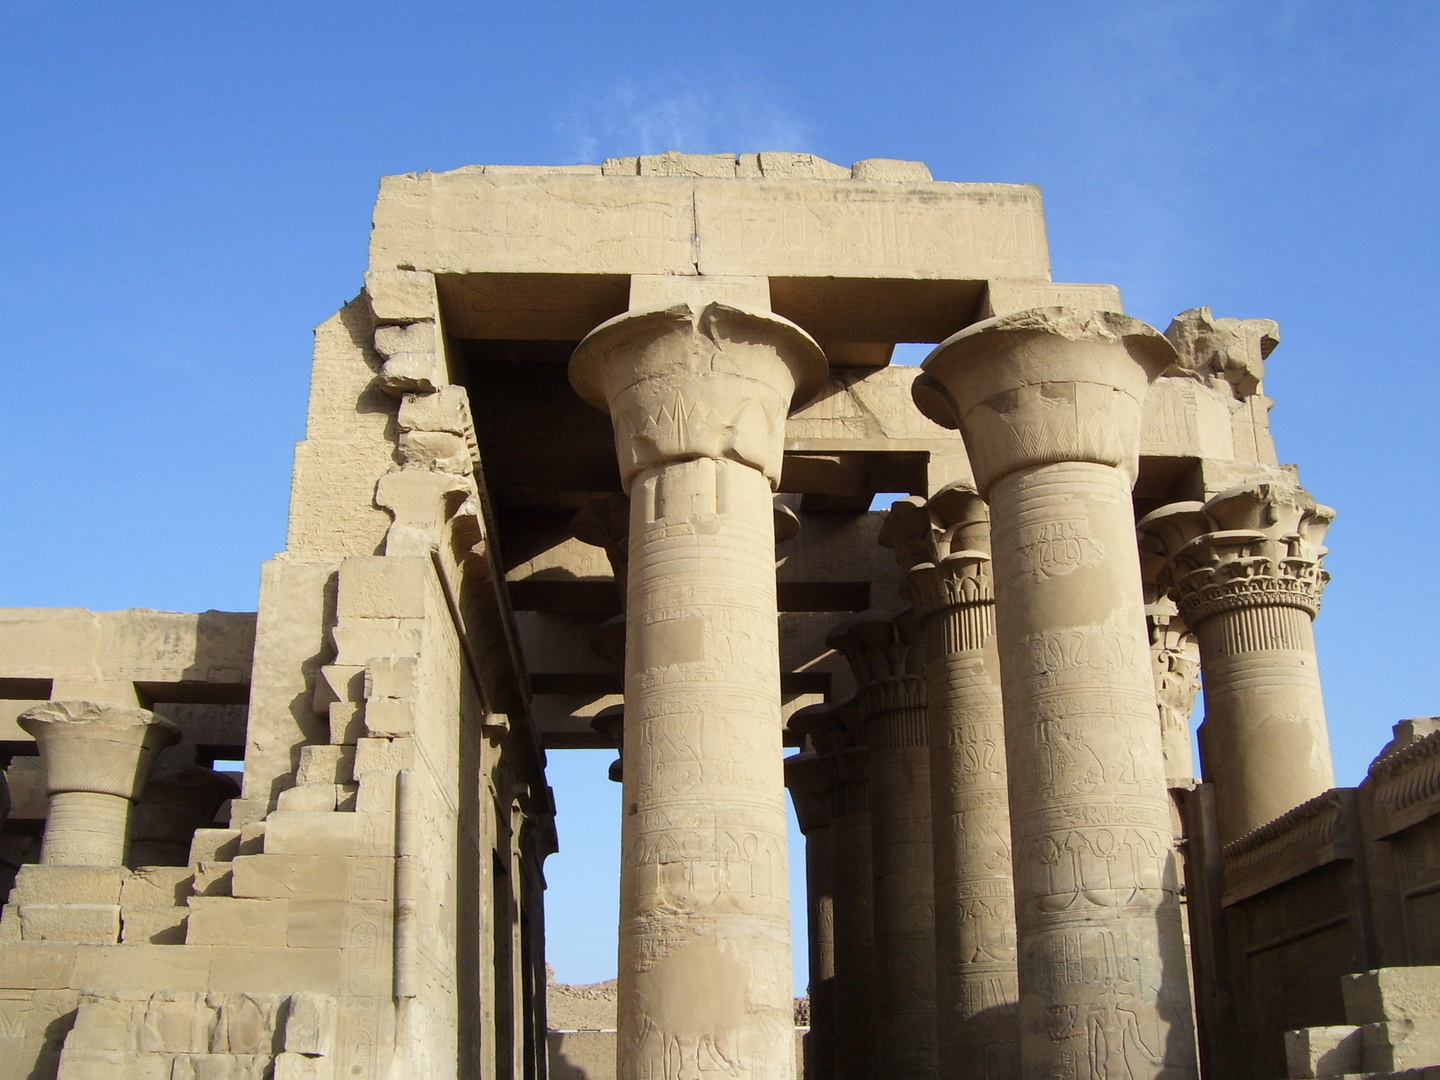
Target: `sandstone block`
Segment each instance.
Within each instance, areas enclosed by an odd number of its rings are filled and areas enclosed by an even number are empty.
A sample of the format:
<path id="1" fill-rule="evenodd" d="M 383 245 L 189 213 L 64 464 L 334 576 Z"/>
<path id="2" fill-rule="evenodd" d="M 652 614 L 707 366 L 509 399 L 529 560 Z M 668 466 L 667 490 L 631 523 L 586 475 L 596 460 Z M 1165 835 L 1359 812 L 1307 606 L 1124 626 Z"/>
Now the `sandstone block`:
<path id="1" fill-rule="evenodd" d="M 241 833 L 237 855 L 259 854 L 263 852 L 266 823 L 262 821 L 241 826 Z"/>
<path id="2" fill-rule="evenodd" d="M 641 155 L 638 159 L 638 173 L 643 176 L 696 177 L 734 178 L 736 168 L 734 154 L 687 154 L 674 151 L 668 151 L 658 155 Z"/>
<path id="3" fill-rule="evenodd" d="M 336 810 L 339 804 L 341 785 L 330 783 L 305 783 L 282 791 L 277 798 L 277 809 L 285 811 L 327 812 Z"/>
<path id="4" fill-rule="evenodd" d="M 303 856 L 266 854 L 259 856 L 242 856 L 235 861 L 232 888 L 235 896 L 262 898 L 341 899 L 388 900 L 391 895 L 395 863 L 390 858 L 353 858 L 342 856 Z"/>
<path id="5" fill-rule="evenodd" d="M 194 868 L 193 894 L 199 896 L 224 896 L 231 895 L 231 886 L 233 871 L 233 862 L 232 861 L 198 862 Z"/>
<path id="6" fill-rule="evenodd" d="M 372 702 L 378 698 L 411 698 L 416 690 L 416 673 L 418 658 L 414 656 L 384 656 L 373 659 L 365 668 L 364 693 L 367 702 Z"/>
<path id="7" fill-rule="evenodd" d="M 286 1051 L 296 1054 L 324 1056 L 334 1052 L 336 1017 L 336 1000 L 328 995 L 311 992 L 300 992 L 290 995 L 288 1016 L 285 1023 L 284 1046 Z"/>
<path id="8" fill-rule="evenodd" d="M 157 945 L 180 945 L 186 942 L 188 908 L 173 906 L 121 906 L 121 943 L 145 943 Z"/>
<path id="9" fill-rule="evenodd" d="M 0 1037 L 25 1038 L 62 1042 L 72 1027 L 79 994 L 73 990 L 12 990 L 0 990 Z M 0 1065 L 7 1060 L 0 1051 Z M 0 1070 L 0 1078 L 6 1074 Z"/>
<path id="10" fill-rule="evenodd" d="M 388 737 L 410 735 L 414 733 L 414 719 L 410 701 L 396 698 L 376 698 L 368 701 L 365 707 L 363 720 L 366 731 L 371 735 Z"/>
<path id="11" fill-rule="evenodd" d="M 365 733 L 367 719 L 360 704 L 352 701 L 336 701 L 329 704 L 327 710 L 330 742 L 334 744 L 352 744 Z"/>
<path id="12" fill-rule="evenodd" d="M 377 556 L 355 556 L 342 562 L 337 612 L 340 618 L 391 619 L 422 619 L 426 616 L 425 600 L 431 568 L 429 560 L 416 557 L 401 558 Z M 392 654 L 394 650 L 384 649 L 363 658 L 366 662 L 375 656 Z M 404 650 L 408 654 L 419 650 Z"/>
<path id="13" fill-rule="evenodd" d="M 186 944 L 280 946 L 285 944 L 288 915 L 288 901 L 281 899 L 265 899 L 222 897 L 191 897 Z"/>
<path id="14" fill-rule="evenodd" d="M 433 320 L 426 319 L 402 325 L 389 325 L 377 327 L 374 334 L 375 350 L 386 359 L 402 354 L 413 353 L 432 353 L 436 350 L 437 336 L 436 325 Z"/>
<path id="15" fill-rule="evenodd" d="M 22 905 L 35 904 L 69 904 L 114 905 L 121 902 L 122 885 L 130 875 L 130 871 L 120 867 L 45 865 L 28 864 L 20 868 L 9 902 Z"/>
<path id="16" fill-rule="evenodd" d="M 22 942 L 0 944 L 0 988 L 59 990 L 79 984 L 72 980 L 79 950 L 76 945 L 47 944 Z"/>
<path id="17" fill-rule="evenodd" d="M 434 319 L 436 312 L 435 278 L 429 273 L 400 270 L 372 270 L 365 273 L 365 287 L 376 323 L 406 323 Z"/>
<path id="18" fill-rule="evenodd" d="M 57 1080 L 172 1080 L 171 1059 L 167 1056 L 118 1051 L 72 1049 L 67 1046 L 60 1054 Z"/>
<path id="19" fill-rule="evenodd" d="M 337 995 L 341 988 L 341 951 L 337 949 L 227 946 L 215 946 L 212 951 L 210 986 L 214 991 L 259 994 L 277 994 L 307 990 Z"/>
<path id="20" fill-rule="evenodd" d="M 321 784 L 338 784 L 352 779 L 355 750 L 350 746 L 324 745 L 302 746 L 297 776 L 297 785 Z"/>
<path id="21" fill-rule="evenodd" d="M 429 394 L 408 394 L 403 398 L 398 414 L 398 425 L 402 431 L 423 431 L 465 436 L 473 429 L 473 419 L 470 412 L 467 393 L 464 387 L 457 385 L 446 385 Z"/>
<path id="22" fill-rule="evenodd" d="M 364 773 L 359 779 L 359 787 L 355 807 L 357 812 L 380 813 L 393 813 L 395 808 L 397 773 L 385 770 L 372 770 Z"/>
<path id="23" fill-rule="evenodd" d="M 274 1063 L 273 1080 L 333 1080 L 335 1067 L 334 1058 L 316 1057 L 287 1051 L 277 1056 Z"/>
<path id="24" fill-rule="evenodd" d="M 1367 1024 L 1362 1027 L 1363 1053 L 1363 1072 L 1389 1072 L 1440 1065 L 1440 1017 L 1426 1017 Z"/>
<path id="25" fill-rule="evenodd" d="M 220 1017 L 210 1049 L 212 1053 L 222 1053 L 239 1055 L 272 1054 L 279 1048 L 279 1019 L 285 999 L 283 995 L 251 992 L 213 994 L 209 995 L 209 1002 L 218 1006 Z"/>
<path id="26" fill-rule="evenodd" d="M 907 183 L 930 183 L 933 179 L 931 172 L 923 162 L 893 159 L 873 158 L 855 162 L 851 169 L 851 177 L 856 181 Z"/>
<path id="27" fill-rule="evenodd" d="M 0 1077 L 4 1080 L 28 1080 L 32 1077 L 49 1077 L 57 1075 L 62 1043 L 42 1037 L 0 1035 Z"/>
<path id="28" fill-rule="evenodd" d="M 143 868 L 134 872 L 124 879 L 120 891 L 119 901 L 122 906 L 137 907 L 161 907 L 182 905 L 190 894 L 194 876 L 193 870 L 189 867 L 173 867 L 164 866 Z"/>
<path id="29" fill-rule="evenodd" d="M 1288 1075 L 1294 1080 L 1339 1076 L 1348 1073 L 1359 1072 L 1362 1064 L 1362 1038 L 1360 1028 L 1351 1026 L 1309 1027 L 1284 1033 Z"/>
<path id="30" fill-rule="evenodd" d="M 447 381 L 438 357 L 435 353 L 397 353 L 386 360 L 381 372 L 381 383 L 386 392 L 394 396 L 414 392 L 432 392 Z"/>
<path id="31" fill-rule="evenodd" d="M 421 646 L 420 625 L 417 619 L 365 618 L 351 618 L 341 622 L 332 632 L 339 655 L 347 660 L 357 660 L 361 663 L 382 655 L 407 655 L 417 652 Z"/>
<path id="32" fill-rule="evenodd" d="M 1384 968 L 1342 977 L 1342 988 L 1347 1020 L 1356 1024 L 1369 1024 L 1440 1016 L 1440 966 L 1417 966 Z"/>
<path id="33" fill-rule="evenodd" d="M 782 152 L 762 152 L 757 155 L 760 174 L 768 178 L 848 180 L 852 178 L 852 169 L 828 161 L 811 154 Z"/>
<path id="34" fill-rule="evenodd" d="M 98 944 L 115 944 L 120 938 L 120 908 L 118 904 L 20 904 L 19 908 L 22 936 L 24 941 L 47 941 Z"/>
<path id="35" fill-rule="evenodd" d="M 459 436 L 446 432 L 410 431 L 401 433 L 398 443 L 401 458 L 406 468 L 425 469 L 462 476 L 473 473 L 474 462 L 467 441 Z"/>
<path id="36" fill-rule="evenodd" d="M 367 813 L 320 813 L 277 811 L 268 817 L 265 844 L 265 854 L 374 857 L 394 855 L 394 823 L 390 815 Z"/>
<path id="37" fill-rule="evenodd" d="M 175 992 L 207 990 L 210 953 L 209 947 L 142 944 L 128 944 L 99 948 L 86 948 L 78 952 L 71 975 L 71 985 L 78 987 L 103 987 L 114 993 L 137 991 L 147 995 L 159 986 Z"/>
<path id="38" fill-rule="evenodd" d="M 410 767 L 414 760 L 414 739 L 405 738 L 362 738 L 357 745 L 354 773 L 359 777 L 374 771 L 396 771 Z"/>
<path id="39" fill-rule="evenodd" d="M 216 1011 L 208 1005 L 205 994 L 193 992 L 184 993 L 160 992 L 151 995 L 144 1006 L 142 1022 L 135 1034 L 137 1048 L 143 1053 L 208 1053 L 219 1017 Z"/>
<path id="40" fill-rule="evenodd" d="M 19 910 L 17 905 L 7 903 L 0 910 L 0 944 L 23 941 L 23 936 L 19 914 Z"/>
<path id="41" fill-rule="evenodd" d="M 138 1048 L 137 1035 L 143 1021 L 146 1004 L 146 999 L 115 994 L 87 995 L 80 999 L 74 1026 L 65 1042 L 67 1049 L 106 1051 L 134 1051 Z"/>
<path id="42" fill-rule="evenodd" d="M 174 1058 L 169 1080 L 268 1080 L 272 1058 L 268 1055 L 195 1054 L 191 1055 L 179 1055 Z"/>

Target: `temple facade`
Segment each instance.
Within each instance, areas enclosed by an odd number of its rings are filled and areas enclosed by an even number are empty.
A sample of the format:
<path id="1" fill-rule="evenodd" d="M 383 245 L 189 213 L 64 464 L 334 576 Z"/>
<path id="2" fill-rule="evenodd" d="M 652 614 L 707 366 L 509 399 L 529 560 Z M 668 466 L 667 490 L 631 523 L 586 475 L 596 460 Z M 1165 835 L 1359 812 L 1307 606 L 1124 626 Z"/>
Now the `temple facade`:
<path id="1" fill-rule="evenodd" d="M 1233 1080 L 1423 1074 L 1440 1063 L 1440 725 L 1403 720 L 1358 789 L 1335 787 L 1312 624 L 1321 607 L 1328 509 L 1276 454 L 1262 379 L 1279 327 L 1193 307 L 1159 330 L 1125 314 L 1116 286 L 1052 282 L 1040 192 L 1034 186 L 936 182 L 922 163 L 870 158 L 845 168 L 805 154 L 664 155 L 559 167 L 484 166 L 382 179 L 361 293 L 317 328 L 305 439 L 296 446 L 286 549 L 263 565 L 257 613 L 0 609 L 0 1080 L 719 1080 Z M 543 865 L 565 834 L 546 775 L 547 755 L 611 746 L 622 802 L 620 895 L 618 980 L 594 1028 L 567 1028 L 548 1019 Z M 788 865 L 805 863 L 810 992 L 796 1027 Z M 934 346 L 921 367 L 891 365 L 897 342 Z M 786 798 L 792 798 L 806 846 L 786 851 Z"/>

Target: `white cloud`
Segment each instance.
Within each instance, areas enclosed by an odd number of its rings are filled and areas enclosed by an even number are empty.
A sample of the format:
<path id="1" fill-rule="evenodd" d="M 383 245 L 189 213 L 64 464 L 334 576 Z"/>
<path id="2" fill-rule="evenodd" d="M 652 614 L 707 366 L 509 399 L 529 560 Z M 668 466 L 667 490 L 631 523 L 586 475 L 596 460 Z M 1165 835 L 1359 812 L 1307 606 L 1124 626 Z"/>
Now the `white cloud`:
<path id="1" fill-rule="evenodd" d="M 813 137 L 812 126 L 785 108 L 755 79 L 741 79 L 721 88 L 699 86 L 684 77 L 658 77 L 641 81 L 622 76 L 603 91 L 581 100 L 556 122 L 567 155 L 572 161 L 594 163 L 606 157 L 658 153 L 671 150 L 693 153 L 748 152 L 762 150 L 803 150 Z"/>

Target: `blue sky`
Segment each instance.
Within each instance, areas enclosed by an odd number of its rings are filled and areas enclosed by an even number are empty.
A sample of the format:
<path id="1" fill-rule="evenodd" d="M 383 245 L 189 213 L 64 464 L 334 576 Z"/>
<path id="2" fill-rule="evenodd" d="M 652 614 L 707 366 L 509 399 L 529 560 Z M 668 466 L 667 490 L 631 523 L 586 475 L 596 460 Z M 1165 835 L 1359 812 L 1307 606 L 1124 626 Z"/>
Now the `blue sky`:
<path id="1" fill-rule="evenodd" d="M 1266 381 L 1281 460 L 1299 462 L 1307 488 L 1339 511 L 1327 564 L 1334 577 L 1316 629 L 1340 782 L 1356 783 L 1396 719 L 1440 711 L 1434 626 L 1440 587 L 1424 553 L 1435 547 L 1437 244 L 1440 9 L 1433 3 L 1208 2 L 762 3 L 331 3 L 97 4 L 0 0 L 0 375 L 9 394 L 1 467 L 0 605 L 254 609 L 260 561 L 282 547 L 292 443 L 302 436 L 311 328 L 359 290 L 371 204 L 380 174 L 475 164 L 576 162 L 635 152 L 800 149 L 843 163 L 872 155 L 926 160 L 938 179 L 1034 182 L 1044 187 L 1055 279 L 1118 283 L 1130 312 L 1163 328 L 1178 310 L 1209 303 L 1218 315 L 1275 317 L 1284 331 Z M 562 978 L 584 982 L 614 973 L 613 911 L 593 895 L 615 864 L 603 754 L 552 754 L 563 849 L 551 862 L 551 956 Z"/>

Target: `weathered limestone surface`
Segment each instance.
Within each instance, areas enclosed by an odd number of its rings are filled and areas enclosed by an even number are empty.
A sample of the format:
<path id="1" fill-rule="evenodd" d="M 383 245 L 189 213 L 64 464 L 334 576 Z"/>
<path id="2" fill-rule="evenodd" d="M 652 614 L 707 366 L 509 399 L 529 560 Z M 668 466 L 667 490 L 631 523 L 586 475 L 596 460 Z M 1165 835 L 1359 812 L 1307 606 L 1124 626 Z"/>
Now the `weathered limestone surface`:
<path id="1" fill-rule="evenodd" d="M 1016 1005 L 1015 929 L 1000 671 L 994 633 L 994 599 L 988 509 L 969 485 L 948 485 L 927 500 L 914 498 L 894 503 L 880 538 L 907 571 L 906 589 L 922 625 L 929 733 L 934 873 L 937 1008 L 940 1076 L 991 1079 L 1019 1076 Z"/>
<path id="2" fill-rule="evenodd" d="M 1016 891 L 1022 1068 L 1027 1074 L 1078 1077 L 1118 1071 L 1147 1076 L 1192 1076 L 1196 1066 L 1170 819 L 1130 500 L 1137 469 L 1143 403 L 1148 385 L 1174 358 L 1173 348 L 1153 329 L 1122 315 L 1051 307 L 980 323 L 943 343 L 925 362 L 926 379 L 916 384 L 917 404 L 931 416 L 961 428 L 980 492 L 990 503 Z"/>
<path id="3" fill-rule="evenodd" d="M 793 1072 L 788 915 L 771 485 L 779 479 L 785 414 L 816 391 L 824 374 L 824 357 L 803 330 L 764 311 L 682 299 L 674 305 L 629 313 L 592 331 L 571 360 L 570 377 L 581 397 L 611 413 L 620 472 L 631 501 L 627 629 L 619 999 L 619 1076 L 639 1080 L 672 1065 L 698 1070 L 699 1054 L 719 1059 L 735 1076 L 784 1078 Z"/>

